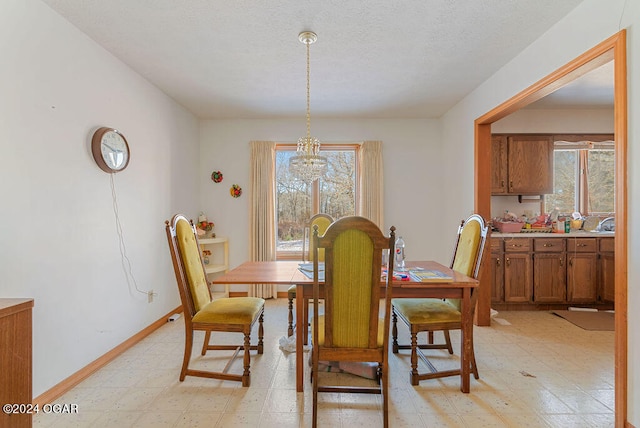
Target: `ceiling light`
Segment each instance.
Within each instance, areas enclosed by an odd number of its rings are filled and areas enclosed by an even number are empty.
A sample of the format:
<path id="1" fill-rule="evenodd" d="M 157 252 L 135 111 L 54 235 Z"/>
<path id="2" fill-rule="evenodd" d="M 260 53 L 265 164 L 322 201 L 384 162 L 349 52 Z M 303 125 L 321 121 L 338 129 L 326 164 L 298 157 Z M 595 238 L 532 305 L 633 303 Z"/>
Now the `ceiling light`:
<path id="1" fill-rule="evenodd" d="M 323 156 L 319 155 L 320 149 L 320 141 L 310 136 L 310 45 L 317 41 L 317 35 L 312 32 L 303 32 L 299 34 L 299 40 L 306 45 L 307 53 L 307 89 L 306 120 L 307 132 L 306 136 L 299 139 L 297 143 L 296 155 L 290 158 L 289 169 L 297 179 L 310 183 L 325 175 L 327 168 L 327 158 Z"/>

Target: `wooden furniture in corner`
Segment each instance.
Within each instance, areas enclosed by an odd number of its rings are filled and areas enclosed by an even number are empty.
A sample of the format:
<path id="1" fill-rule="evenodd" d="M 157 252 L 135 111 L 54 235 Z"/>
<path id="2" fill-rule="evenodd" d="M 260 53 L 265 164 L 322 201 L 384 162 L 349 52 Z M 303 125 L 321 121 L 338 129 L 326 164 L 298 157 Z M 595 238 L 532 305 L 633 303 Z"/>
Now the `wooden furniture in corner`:
<path id="1" fill-rule="evenodd" d="M 203 238 L 198 240 L 200 246 L 202 251 L 207 250 L 211 252 L 209 259 L 209 263 L 205 263 L 205 271 L 208 277 L 211 275 L 218 273 L 226 273 L 229 269 L 229 257 L 228 238 L 224 237 L 216 237 L 214 238 Z M 230 290 L 228 284 L 224 284 L 224 291 L 211 291 L 212 297 L 213 298 L 229 297 Z"/>
<path id="2" fill-rule="evenodd" d="M 29 406 L 32 402 L 32 310 L 35 300 L 27 298 L 0 298 L 0 374 L 0 404 L 21 404 Z M 23 412 L 8 414 L 3 411 L 0 415 L 0 427 L 6 427 L 19 428 L 32 426 L 32 414 Z"/>

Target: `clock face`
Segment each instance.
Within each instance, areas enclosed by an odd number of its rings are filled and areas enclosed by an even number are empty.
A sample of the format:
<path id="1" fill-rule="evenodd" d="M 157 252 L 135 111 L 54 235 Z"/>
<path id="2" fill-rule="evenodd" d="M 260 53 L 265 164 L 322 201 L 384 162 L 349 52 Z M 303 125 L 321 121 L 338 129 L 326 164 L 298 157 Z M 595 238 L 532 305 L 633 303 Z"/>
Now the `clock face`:
<path id="1" fill-rule="evenodd" d="M 108 173 L 113 173 L 122 171 L 127 167 L 130 160 L 130 153 L 128 144 L 125 137 L 116 129 L 107 127 L 100 127 L 93 135 L 91 143 L 91 150 L 94 158 L 98 166 L 104 171 Z"/>
<path id="2" fill-rule="evenodd" d="M 128 162 L 128 149 L 127 144 L 122 136 L 118 132 L 112 131 L 108 131 L 103 136 L 101 142 L 101 150 L 102 158 L 109 167 L 114 170 L 120 170 L 124 168 Z"/>

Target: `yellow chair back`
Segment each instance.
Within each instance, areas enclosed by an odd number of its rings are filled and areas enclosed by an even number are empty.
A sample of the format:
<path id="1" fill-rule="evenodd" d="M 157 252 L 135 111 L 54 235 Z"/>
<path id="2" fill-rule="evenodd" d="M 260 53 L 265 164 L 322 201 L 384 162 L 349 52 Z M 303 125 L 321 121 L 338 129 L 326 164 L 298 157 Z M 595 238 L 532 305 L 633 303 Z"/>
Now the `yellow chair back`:
<path id="1" fill-rule="evenodd" d="M 333 221 L 332 217 L 326 214 L 318 214 L 313 216 L 310 220 L 308 227 L 309 227 L 309 235 L 313 234 L 314 226 L 317 225 L 318 227 L 318 235 L 320 236 L 324 235 L 327 229 Z M 318 254 L 318 260 L 322 262 L 325 260 L 324 249 L 319 249 Z M 308 261 L 313 261 L 313 251 L 311 251 L 311 245 L 310 245 L 308 257 Z"/>
<path id="2" fill-rule="evenodd" d="M 458 235 L 451 267 L 455 271 L 474 278 L 478 277 L 481 259 L 488 228 L 480 215 L 473 214 L 462 223 L 458 230 Z M 460 299 L 444 299 L 460 311 L 461 305 Z"/>
<path id="3" fill-rule="evenodd" d="M 183 266 L 189 285 L 191 297 L 193 301 L 195 312 L 197 312 L 207 304 L 211 302 L 211 298 L 206 277 L 202 263 L 199 247 L 197 243 L 196 233 L 194 228 L 187 219 L 183 217 L 178 219 L 175 228 L 179 251 L 179 255 L 182 261 Z"/>

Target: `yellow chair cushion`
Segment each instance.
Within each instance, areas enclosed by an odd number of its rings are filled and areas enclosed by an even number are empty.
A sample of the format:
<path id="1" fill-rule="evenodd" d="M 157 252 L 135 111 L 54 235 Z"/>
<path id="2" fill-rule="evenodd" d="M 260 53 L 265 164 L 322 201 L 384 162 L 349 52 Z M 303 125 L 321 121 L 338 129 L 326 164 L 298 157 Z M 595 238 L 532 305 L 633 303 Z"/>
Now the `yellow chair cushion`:
<path id="1" fill-rule="evenodd" d="M 250 324 L 255 318 L 264 305 L 265 300 L 261 298 L 251 297 L 236 297 L 232 298 L 222 298 L 214 300 L 209 303 L 196 313 L 192 320 L 195 323 L 230 324 Z"/>
<path id="2" fill-rule="evenodd" d="M 445 301 L 438 299 L 401 299 L 392 299 L 392 304 L 395 310 L 399 313 L 411 324 L 424 324 L 450 322 L 461 322 L 461 314 L 459 310 L 451 304 Z"/>
<path id="3" fill-rule="evenodd" d="M 324 337 L 325 315 L 319 315 L 318 319 L 318 323 L 320 327 L 318 334 L 318 338 L 319 346 L 324 345 Z M 380 318 L 378 324 L 378 328 L 377 343 L 379 347 L 383 347 L 385 333 L 384 330 L 384 318 Z M 313 336 L 314 326 L 313 319 L 312 321 L 311 330 Z"/>
<path id="4" fill-rule="evenodd" d="M 287 291 L 289 299 L 290 298 L 295 298 L 296 296 L 296 292 L 297 286 L 295 285 L 291 285 L 288 289 Z"/>

